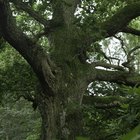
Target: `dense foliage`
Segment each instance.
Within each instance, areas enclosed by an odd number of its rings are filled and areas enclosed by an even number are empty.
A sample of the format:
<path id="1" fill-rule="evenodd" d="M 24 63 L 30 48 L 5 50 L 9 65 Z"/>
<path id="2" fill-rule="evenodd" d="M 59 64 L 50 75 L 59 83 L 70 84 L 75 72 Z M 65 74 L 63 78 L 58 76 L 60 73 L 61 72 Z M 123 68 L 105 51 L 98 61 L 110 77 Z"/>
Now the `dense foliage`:
<path id="1" fill-rule="evenodd" d="M 35 140 L 39 139 L 44 140 L 119 140 L 138 140 L 140 136 L 139 134 L 140 128 L 140 67 L 140 48 L 139 44 L 140 38 L 140 25 L 139 21 L 140 11 L 140 4 L 139 0 L 115 0 L 113 1 L 107 0 L 18 0 L 1 0 L 0 3 L 0 139 L 3 140 Z"/>

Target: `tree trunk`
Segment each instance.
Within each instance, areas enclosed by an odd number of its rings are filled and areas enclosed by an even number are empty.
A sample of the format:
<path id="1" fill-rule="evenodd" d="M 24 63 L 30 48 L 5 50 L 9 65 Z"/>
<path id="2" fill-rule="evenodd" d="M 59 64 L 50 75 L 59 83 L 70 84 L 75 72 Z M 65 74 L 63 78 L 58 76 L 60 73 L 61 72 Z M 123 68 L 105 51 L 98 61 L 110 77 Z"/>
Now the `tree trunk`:
<path id="1" fill-rule="evenodd" d="M 77 104 L 74 99 L 74 101 L 72 101 L 72 100 L 68 98 L 68 100 L 70 100 L 68 104 L 68 101 L 67 104 L 63 102 L 67 102 L 65 101 L 67 100 L 63 101 L 63 97 L 62 99 L 54 98 L 56 97 L 47 98 L 44 96 L 40 101 L 39 106 L 39 110 L 41 114 L 42 120 L 42 121 L 41 140 L 75 140 L 76 136 L 78 136 L 82 135 L 82 118 L 80 104 L 78 99 Z"/>
<path id="2" fill-rule="evenodd" d="M 50 96 L 50 94 L 46 93 L 47 89 L 42 91 L 46 91 L 41 94 L 40 93 L 39 105 L 39 109 L 41 114 L 42 120 L 42 131 L 41 140 L 75 140 L 76 136 L 78 136 L 82 135 L 82 125 L 81 104 L 83 95 L 87 87 L 87 84 L 85 79 L 84 78 L 83 74 L 85 75 L 86 74 L 86 70 L 85 65 L 82 64 L 79 59 L 79 52 L 78 48 L 80 48 L 79 45 L 81 46 L 81 40 L 78 40 L 79 36 L 75 29 L 69 29 L 65 27 L 60 27 L 62 28 L 57 29 L 50 34 L 50 44 L 52 51 L 51 49 L 50 56 L 51 60 L 55 63 L 56 67 L 56 68 L 53 73 L 55 76 L 55 80 L 54 82 L 50 82 L 46 81 L 51 84 L 53 83 L 53 87 L 52 85 L 49 86 L 53 88 L 52 92 L 53 91 L 54 92 L 52 96 Z M 48 79 L 48 75 L 45 72 L 45 63 L 43 63 L 42 68 L 44 72 L 44 79 Z"/>

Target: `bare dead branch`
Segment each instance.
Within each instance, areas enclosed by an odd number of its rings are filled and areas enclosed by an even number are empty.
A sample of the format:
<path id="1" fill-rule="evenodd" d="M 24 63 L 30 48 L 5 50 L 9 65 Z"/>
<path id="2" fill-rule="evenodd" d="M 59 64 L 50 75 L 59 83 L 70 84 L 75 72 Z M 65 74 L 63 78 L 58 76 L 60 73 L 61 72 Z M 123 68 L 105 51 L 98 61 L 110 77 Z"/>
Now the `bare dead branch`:
<path id="1" fill-rule="evenodd" d="M 120 59 L 115 57 L 107 57 L 112 60 L 117 60 L 118 62 L 118 67 L 120 64 Z"/>
<path id="2" fill-rule="evenodd" d="M 137 50 L 140 49 L 140 46 L 137 46 L 133 48 L 128 52 L 127 57 L 127 62 L 122 63 L 123 66 L 128 68 L 130 72 L 135 71 L 134 62 L 135 58 L 134 54 L 131 53 L 133 53 Z"/>
<path id="3" fill-rule="evenodd" d="M 117 36 L 113 36 L 120 41 L 123 52 L 124 50 L 125 55 L 127 55 L 127 52 L 125 48 L 124 47 L 124 42 L 122 38 Z"/>
<path id="4" fill-rule="evenodd" d="M 133 48 L 128 52 L 128 56 L 129 56 L 134 52 L 139 49 L 140 49 L 140 46 L 137 46 Z"/>

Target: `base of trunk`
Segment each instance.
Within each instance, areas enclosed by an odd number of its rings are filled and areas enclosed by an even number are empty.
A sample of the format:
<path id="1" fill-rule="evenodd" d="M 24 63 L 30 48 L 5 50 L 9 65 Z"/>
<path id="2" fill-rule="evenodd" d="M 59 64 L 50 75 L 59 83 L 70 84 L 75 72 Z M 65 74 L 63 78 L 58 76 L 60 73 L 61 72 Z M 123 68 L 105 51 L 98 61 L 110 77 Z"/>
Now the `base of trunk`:
<path id="1" fill-rule="evenodd" d="M 69 110 L 62 105 L 60 103 L 62 102 L 57 100 L 53 98 L 46 99 L 48 98 L 43 98 L 39 105 L 39 109 L 41 114 L 42 119 L 42 123 L 41 138 L 39 139 L 44 140 L 75 140 L 75 137 L 80 136 L 82 132 L 81 127 L 82 129 L 82 116 L 79 109 L 76 108 Z"/>

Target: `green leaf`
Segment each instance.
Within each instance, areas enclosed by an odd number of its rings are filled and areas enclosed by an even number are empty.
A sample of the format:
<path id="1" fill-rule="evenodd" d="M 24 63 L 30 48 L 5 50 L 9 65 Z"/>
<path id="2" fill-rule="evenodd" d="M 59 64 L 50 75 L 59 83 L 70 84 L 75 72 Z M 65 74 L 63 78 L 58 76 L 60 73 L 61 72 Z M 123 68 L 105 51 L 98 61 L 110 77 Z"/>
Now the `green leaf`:
<path id="1" fill-rule="evenodd" d="M 139 140 L 140 138 L 140 125 L 139 125 L 136 127 L 130 132 L 123 136 L 120 140 Z"/>

